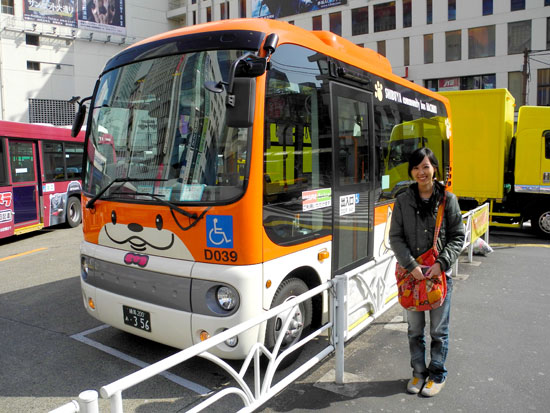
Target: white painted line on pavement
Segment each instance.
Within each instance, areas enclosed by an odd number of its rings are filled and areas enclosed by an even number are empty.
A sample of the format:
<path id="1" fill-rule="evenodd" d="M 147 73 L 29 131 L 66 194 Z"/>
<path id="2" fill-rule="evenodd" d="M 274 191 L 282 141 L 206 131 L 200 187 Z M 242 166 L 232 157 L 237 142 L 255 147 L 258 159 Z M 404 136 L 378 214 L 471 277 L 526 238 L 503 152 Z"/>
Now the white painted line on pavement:
<path id="1" fill-rule="evenodd" d="M 72 335 L 71 338 L 95 348 L 106 353 L 142 368 L 149 366 L 150 365 L 138 359 L 86 337 L 88 335 L 104 329 L 111 326 L 105 324 L 95 328 L 79 333 Z M 206 395 L 212 392 L 212 390 L 191 381 L 187 380 L 169 372 L 165 371 L 158 374 L 167 379 L 200 395 Z"/>

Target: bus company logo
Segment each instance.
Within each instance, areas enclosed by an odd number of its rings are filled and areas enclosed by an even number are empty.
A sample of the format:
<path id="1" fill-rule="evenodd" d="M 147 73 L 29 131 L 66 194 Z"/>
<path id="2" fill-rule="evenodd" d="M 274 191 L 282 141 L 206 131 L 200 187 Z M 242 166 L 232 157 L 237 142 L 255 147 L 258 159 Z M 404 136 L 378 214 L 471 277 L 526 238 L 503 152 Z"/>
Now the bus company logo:
<path id="1" fill-rule="evenodd" d="M 12 193 L 10 192 L 2 192 L 4 193 L 0 193 L 0 205 L 2 205 L 7 208 L 11 207 L 12 203 Z"/>
<path id="2" fill-rule="evenodd" d="M 207 243 L 207 247 L 214 248 L 233 248 L 233 216 L 217 215 L 207 215 L 206 218 Z"/>
<path id="3" fill-rule="evenodd" d="M 383 99 L 383 87 L 382 85 L 378 80 L 375 85 L 375 97 L 381 102 Z"/>

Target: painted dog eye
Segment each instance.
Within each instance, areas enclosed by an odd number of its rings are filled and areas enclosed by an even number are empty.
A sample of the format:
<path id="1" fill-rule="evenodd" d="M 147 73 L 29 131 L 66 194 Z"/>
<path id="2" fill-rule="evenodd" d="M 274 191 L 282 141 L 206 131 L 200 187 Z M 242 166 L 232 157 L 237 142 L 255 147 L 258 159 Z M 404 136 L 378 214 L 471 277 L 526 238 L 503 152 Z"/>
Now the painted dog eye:
<path id="1" fill-rule="evenodd" d="M 114 226 L 115 224 L 116 226 L 116 219 L 117 221 L 116 212 L 113 210 L 111 214 L 111 220 Z"/>
<path id="2" fill-rule="evenodd" d="M 159 231 L 162 230 L 163 224 L 163 220 L 161 215 L 157 215 L 156 220 L 156 226 Z"/>

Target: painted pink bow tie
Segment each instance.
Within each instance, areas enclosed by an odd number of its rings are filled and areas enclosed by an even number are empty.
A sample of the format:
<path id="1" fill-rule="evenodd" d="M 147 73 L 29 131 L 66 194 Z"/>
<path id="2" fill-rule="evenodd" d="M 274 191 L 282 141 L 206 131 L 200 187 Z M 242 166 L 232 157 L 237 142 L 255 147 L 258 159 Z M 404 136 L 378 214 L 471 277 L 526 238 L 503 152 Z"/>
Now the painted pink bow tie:
<path id="1" fill-rule="evenodd" d="M 144 267 L 146 266 L 148 262 L 149 256 L 145 255 L 131 253 L 127 253 L 124 258 L 124 262 L 129 265 L 130 265 L 134 264 L 139 266 L 140 267 Z"/>

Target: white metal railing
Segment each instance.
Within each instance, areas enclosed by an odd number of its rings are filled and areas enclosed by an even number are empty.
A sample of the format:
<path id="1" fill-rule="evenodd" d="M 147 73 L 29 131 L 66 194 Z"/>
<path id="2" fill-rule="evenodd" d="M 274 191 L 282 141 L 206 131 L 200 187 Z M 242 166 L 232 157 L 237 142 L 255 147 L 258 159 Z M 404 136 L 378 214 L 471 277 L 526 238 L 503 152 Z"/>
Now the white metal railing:
<path id="1" fill-rule="evenodd" d="M 462 215 L 462 217 L 465 227 L 465 238 L 462 250 L 463 252 L 467 247 L 468 251 L 468 258 L 467 262 L 470 263 L 473 261 L 473 254 L 474 244 L 472 241 L 472 216 L 476 213 L 485 209 L 487 210 L 487 218 L 489 215 L 489 203 L 486 203 Z M 489 229 L 488 225 L 486 230 L 483 236 L 484 241 L 489 244 Z M 453 272 L 455 276 L 458 275 L 458 258 L 453 267 Z"/>
<path id="2" fill-rule="evenodd" d="M 127 389 L 148 379 L 193 357 L 198 356 L 211 361 L 229 373 L 239 387 L 228 387 L 212 395 L 187 412 L 194 413 L 201 411 L 226 396 L 235 393 L 242 399 L 244 406 L 239 412 L 252 412 L 335 350 L 332 337 L 327 346 L 280 381 L 273 385 L 273 379 L 279 365 L 286 357 L 326 331 L 334 326 L 331 320 L 283 352 L 279 352 L 286 331 L 299 304 L 327 290 L 336 288 L 336 281 L 330 280 L 312 290 L 293 298 L 261 315 L 240 324 L 210 338 L 105 386 L 100 389 L 101 398 L 110 400 L 110 413 L 123 413 L 122 392 Z M 208 352 L 208 350 L 237 335 L 283 313 L 284 323 L 273 349 L 269 350 L 261 343 L 257 343 L 252 347 L 238 372 L 226 362 Z M 51 413 L 99 413 L 97 392 L 90 390 L 80 394 L 78 400 L 74 400 L 52 411 Z M 253 362 L 254 373 L 253 387 L 248 385 L 244 377 Z M 269 360 L 262 379 L 260 368 L 260 359 L 262 355 Z M 343 311 L 344 307 L 338 307 L 337 301 L 333 300 L 335 312 Z M 337 357 L 337 362 L 343 364 L 343 357 Z"/>

